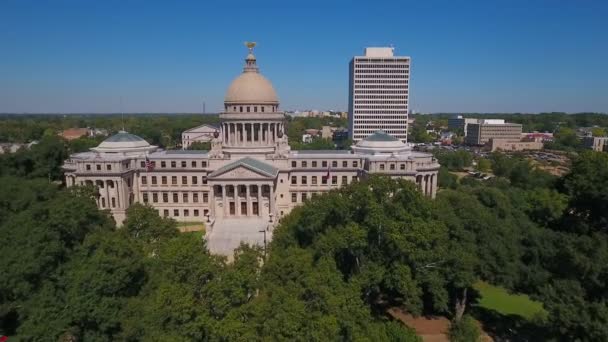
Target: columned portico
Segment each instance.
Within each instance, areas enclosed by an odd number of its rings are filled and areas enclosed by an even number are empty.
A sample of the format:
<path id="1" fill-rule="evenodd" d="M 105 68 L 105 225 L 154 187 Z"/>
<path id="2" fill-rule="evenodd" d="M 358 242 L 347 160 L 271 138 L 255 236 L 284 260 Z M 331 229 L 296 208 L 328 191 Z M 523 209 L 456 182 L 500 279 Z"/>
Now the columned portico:
<path id="1" fill-rule="evenodd" d="M 233 182 L 229 183 L 222 183 L 213 185 L 213 195 L 214 199 L 212 211 L 216 218 L 241 217 L 260 217 L 267 216 L 273 211 L 267 210 L 273 206 L 274 201 L 272 197 L 273 191 L 273 186 L 271 182 L 264 183 L 254 182 Z"/>

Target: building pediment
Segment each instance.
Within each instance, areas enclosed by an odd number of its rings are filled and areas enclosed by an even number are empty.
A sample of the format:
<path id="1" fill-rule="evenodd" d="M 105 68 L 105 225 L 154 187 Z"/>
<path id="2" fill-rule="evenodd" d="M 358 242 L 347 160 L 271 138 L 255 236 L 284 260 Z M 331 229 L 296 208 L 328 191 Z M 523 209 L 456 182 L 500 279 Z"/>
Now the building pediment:
<path id="1" fill-rule="evenodd" d="M 271 165 L 255 159 L 247 157 L 228 164 L 211 173 L 207 178 L 212 179 L 272 179 L 276 177 L 278 173 L 278 169 Z"/>

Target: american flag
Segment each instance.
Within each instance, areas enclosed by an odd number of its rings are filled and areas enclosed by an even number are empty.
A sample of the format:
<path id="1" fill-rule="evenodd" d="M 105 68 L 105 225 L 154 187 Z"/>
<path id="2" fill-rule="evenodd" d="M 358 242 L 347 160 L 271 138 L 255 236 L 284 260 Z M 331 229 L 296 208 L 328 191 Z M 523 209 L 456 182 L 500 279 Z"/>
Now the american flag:
<path id="1" fill-rule="evenodd" d="M 146 171 L 148 172 L 153 170 L 155 165 L 154 164 L 154 163 L 150 161 L 150 160 L 147 155 L 145 161 L 145 163 Z"/>

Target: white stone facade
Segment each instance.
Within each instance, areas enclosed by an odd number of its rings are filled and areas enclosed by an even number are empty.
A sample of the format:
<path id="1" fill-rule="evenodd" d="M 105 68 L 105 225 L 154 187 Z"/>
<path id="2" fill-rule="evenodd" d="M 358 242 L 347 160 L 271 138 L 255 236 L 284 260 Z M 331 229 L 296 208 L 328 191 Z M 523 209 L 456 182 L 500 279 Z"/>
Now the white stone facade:
<path id="1" fill-rule="evenodd" d="M 271 84 L 260 75 L 254 77 L 240 76 L 233 82 L 226 97 L 225 113 L 220 114 L 221 124 L 212 141 L 211 151 L 162 150 L 133 135 L 123 132 L 114 135 L 89 152 L 73 154 L 64 166 L 67 186 L 90 184 L 99 187 L 98 203 L 100 208 L 109 209 L 119 224 L 125 217 L 125 210 L 135 202 L 151 204 L 163 216 L 171 217 L 179 221 L 204 221 L 218 230 L 222 220 L 245 218 L 275 222 L 294 208 L 312 197 L 348 184 L 373 173 L 408 179 L 417 184 L 425 195 L 434 197 L 437 189 L 438 162 L 432 155 L 411 151 L 410 147 L 399 140 L 383 132 L 377 132 L 346 151 L 290 151 L 285 133 L 284 114 L 278 110 L 279 103 Z M 249 54 L 243 74 L 258 73 L 255 57 Z M 259 89 L 255 82 L 263 82 Z"/>

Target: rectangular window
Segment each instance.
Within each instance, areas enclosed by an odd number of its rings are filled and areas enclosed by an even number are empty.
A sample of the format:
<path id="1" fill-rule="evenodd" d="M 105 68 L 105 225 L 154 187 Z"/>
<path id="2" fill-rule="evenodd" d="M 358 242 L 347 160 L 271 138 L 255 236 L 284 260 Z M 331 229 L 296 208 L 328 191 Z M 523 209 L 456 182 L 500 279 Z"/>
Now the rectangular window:
<path id="1" fill-rule="evenodd" d="M 357 181 L 357 176 L 352 176 L 352 178 L 351 182 Z"/>
<path id="2" fill-rule="evenodd" d="M 183 193 L 182 195 L 183 203 L 188 203 L 189 199 L 189 194 L 187 193 Z"/>
<path id="3" fill-rule="evenodd" d="M 173 212 L 173 216 L 178 217 L 179 215 L 179 211 L 178 209 L 174 209 Z"/>
<path id="4" fill-rule="evenodd" d="M 326 176 L 322 176 L 321 179 L 322 177 L 322 184 L 325 185 L 328 183 L 328 180 Z"/>
<path id="5" fill-rule="evenodd" d="M 106 168 L 109 172 L 112 168 L 111 164 L 107 164 L 109 165 L 106 165 Z"/>
<path id="6" fill-rule="evenodd" d="M 201 167 L 206 168 L 207 166 L 207 162 L 205 161 L 201 161 Z"/>
<path id="7" fill-rule="evenodd" d="M 181 161 L 181 166 L 182 168 L 186 168 L 187 166 L 187 162 L 185 161 Z"/>
<path id="8" fill-rule="evenodd" d="M 152 185 L 157 185 L 157 178 L 156 176 L 152 176 Z"/>
<path id="9" fill-rule="evenodd" d="M 332 167 L 334 167 L 334 168 L 338 166 L 338 165 L 337 161 L 332 161 Z"/>
<path id="10" fill-rule="evenodd" d="M 385 169 L 385 165 L 384 164 L 380 164 L 379 166 L 380 170 L 384 170 Z"/>
<path id="11" fill-rule="evenodd" d="M 292 193 L 291 200 L 292 203 L 296 203 L 297 201 L 297 193 Z"/>
<path id="12" fill-rule="evenodd" d="M 342 167 L 346 168 L 348 165 L 347 166 L 348 162 L 347 161 L 343 161 L 342 166 Z"/>
<path id="13" fill-rule="evenodd" d="M 328 163 L 327 165 L 327 161 L 322 161 L 322 167 L 325 167 L 323 168 L 327 167 Z"/>
<path id="14" fill-rule="evenodd" d="M 358 162 L 357 161 L 353 161 L 352 166 L 353 164 L 353 168 L 357 168 L 358 166 Z"/>
<path id="15" fill-rule="evenodd" d="M 147 185 L 147 178 L 146 176 L 142 176 L 141 178 L 141 182 L 143 185 Z"/>
<path id="16" fill-rule="evenodd" d="M 100 171 L 101 169 L 101 165 L 97 164 L 99 165 L 96 165 L 96 170 Z"/>
<path id="17" fill-rule="evenodd" d="M 163 212 L 163 216 L 166 217 L 170 216 L 169 215 L 169 210 L 165 209 Z"/>
<path id="18" fill-rule="evenodd" d="M 166 192 L 162 194 L 163 200 L 164 203 L 168 203 L 168 192 L 167 194 Z"/>
<path id="19" fill-rule="evenodd" d="M 317 176 L 311 176 L 311 184 L 313 185 L 317 185 Z"/>
<path id="20" fill-rule="evenodd" d="M 188 184 L 187 180 L 187 176 L 182 176 L 182 185 L 186 185 Z"/>
<path id="21" fill-rule="evenodd" d="M 198 180 L 197 176 L 192 176 L 191 179 L 193 185 L 197 185 L 198 184 Z"/>
<path id="22" fill-rule="evenodd" d="M 305 168 L 307 167 L 307 161 L 302 161 L 302 167 Z"/>
<path id="23" fill-rule="evenodd" d="M 112 197 L 111 200 L 112 207 L 115 208 L 116 206 L 116 202 L 114 197 Z"/>
<path id="24" fill-rule="evenodd" d="M 141 161 L 140 163 L 140 167 L 142 168 L 146 168 L 146 164 L 145 161 Z"/>
<path id="25" fill-rule="evenodd" d="M 177 176 L 173 176 L 172 175 L 171 180 L 172 185 L 177 185 Z"/>
<path id="26" fill-rule="evenodd" d="M 202 182 L 205 186 L 207 183 L 207 178 L 208 177 L 204 176 L 202 178 Z"/>
<path id="27" fill-rule="evenodd" d="M 204 192 L 203 195 L 203 203 L 208 203 L 209 197 L 207 192 Z"/>
<path id="28" fill-rule="evenodd" d="M 174 203 L 178 203 L 179 202 L 178 195 L 177 193 L 173 193 L 172 195 L 173 201 Z"/>
<path id="29" fill-rule="evenodd" d="M 102 208 L 105 208 L 106 204 L 105 202 L 105 198 L 102 197 L 101 200 L 101 204 Z"/>
<path id="30" fill-rule="evenodd" d="M 197 162 L 196 161 L 192 161 L 191 163 L 191 167 L 194 168 L 198 167 L 197 166 Z"/>
<path id="31" fill-rule="evenodd" d="M 305 202 L 307 199 L 307 193 L 303 193 L 302 192 L 301 197 L 302 202 Z"/>
<path id="32" fill-rule="evenodd" d="M 301 179 L 301 184 L 303 185 L 307 185 L 307 176 L 302 176 Z"/>
<path id="33" fill-rule="evenodd" d="M 186 209 L 184 211 L 184 216 L 187 217 L 189 216 L 189 211 L 190 210 Z"/>
<path id="34" fill-rule="evenodd" d="M 86 170 L 89 171 L 91 170 L 91 165 L 90 164 L 86 164 Z"/>
<path id="35" fill-rule="evenodd" d="M 158 201 L 158 193 L 153 193 L 153 203 L 157 203 Z"/>
<path id="36" fill-rule="evenodd" d="M 390 164 L 390 170 L 395 170 L 395 164 Z"/>
<path id="37" fill-rule="evenodd" d="M 332 185 L 337 185 L 337 176 L 332 176 Z"/>
<path id="38" fill-rule="evenodd" d="M 143 200 L 144 203 L 148 203 L 149 199 L 148 198 L 148 193 L 144 193 L 142 194 Z"/>
<path id="39" fill-rule="evenodd" d="M 347 176 L 342 176 L 342 185 L 344 185 L 348 184 Z"/>
<path id="40" fill-rule="evenodd" d="M 162 176 L 161 179 L 161 184 L 163 185 L 167 185 L 167 178 L 166 176 Z"/>
<path id="41" fill-rule="evenodd" d="M 312 162 L 312 167 L 315 168 L 317 167 L 317 161 L 312 161 L 311 164 Z"/>
<path id="42" fill-rule="evenodd" d="M 193 193 L 193 201 L 194 203 L 198 203 L 199 201 L 199 194 L 197 193 Z"/>
<path id="43" fill-rule="evenodd" d="M 199 215 L 199 211 L 198 209 L 194 209 L 193 214 L 193 216 L 198 217 Z"/>
<path id="44" fill-rule="evenodd" d="M 295 176 L 291 176 L 291 183 L 292 185 L 296 185 L 297 183 L 297 177 Z"/>
<path id="45" fill-rule="evenodd" d="M 161 161 L 161 168 L 165 168 L 166 166 L 166 162 L 165 161 Z"/>
<path id="46" fill-rule="evenodd" d="M 405 170 L 405 164 L 400 164 L 400 170 Z"/>
<path id="47" fill-rule="evenodd" d="M 291 167 L 294 168 L 298 167 L 297 166 L 297 162 L 296 161 L 292 161 L 291 163 Z"/>
<path id="48" fill-rule="evenodd" d="M 176 161 L 171 161 L 171 168 L 175 168 L 176 166 Z"/>

